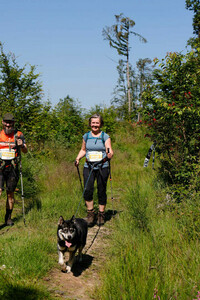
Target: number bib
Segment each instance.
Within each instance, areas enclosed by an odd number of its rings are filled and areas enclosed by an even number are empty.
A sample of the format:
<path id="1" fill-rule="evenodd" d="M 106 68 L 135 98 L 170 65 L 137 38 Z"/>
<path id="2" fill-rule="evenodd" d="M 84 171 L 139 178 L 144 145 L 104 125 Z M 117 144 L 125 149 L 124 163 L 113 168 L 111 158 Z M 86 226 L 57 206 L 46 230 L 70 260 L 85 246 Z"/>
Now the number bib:
<path id="1" fill-rule="evenodd" d="M 101 151 L 89 151 L 87 155 L 87 158 L 89 162 L 97 162 L 102 160 L 103 159 L 103 155 Z"/>
<path id="2" fill-rule="evenodd" d="M 15 158 L 15 151 L 14 149 L 8 150 L 10 149 L 0 149 L 0 158 L 3 160 L 11 160 Z"/>

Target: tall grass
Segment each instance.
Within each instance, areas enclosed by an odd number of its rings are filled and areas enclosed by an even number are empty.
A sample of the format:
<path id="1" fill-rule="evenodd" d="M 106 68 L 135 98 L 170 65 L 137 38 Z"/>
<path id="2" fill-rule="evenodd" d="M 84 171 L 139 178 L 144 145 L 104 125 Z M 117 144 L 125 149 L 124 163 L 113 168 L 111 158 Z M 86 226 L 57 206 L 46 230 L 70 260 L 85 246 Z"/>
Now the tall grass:
<path id="1" fill-rule="evenodd" d="M 106 251 L 107 261 L 100 272 L 100 285 L 95 291 L 96 299 L 167 299 L 197 299 L 200 282 L 199 270 L 200 256 L 198 221 L 200 209 L 197 196 L 193 202 L 191 198 L 183 203 L 175 203 L 172 195 L 168 195 L 163 187 L 163 183 L 158 180 L 150 162 L 148 168 L 143 168 L 143 163 L 151 142 L 145 139 L 143 129 L 137 129 L 131 126 L 122 127 L 116 135 L 113 145 L 115 156 L 111 163 L 113 193 L 114 197 L 114 208 L 119 213 L 117 217 L 113 219 L 109 246 Z M 51 295 L 41 283 L 41 279 L 53 267 L 57 264 L 56 229 L 59 216 L 69 218 L 75 213 L 79 203 L 80 205 L 77 216 L 82 217 L 86 214 L 77 172 L 73 164 L 76 153 L 80 149 L 73 150 L 46 148 L 44 157 L 29 155 L 23 157 L 23 169 L 25 188 L 26 227 L 23 223 L 20 184 L 13 215 L 16 224 L 11 228 L 1 228 L 0 233 L 0 299 L 51 299 Z M 5 201 L 2 200 L 0 208 L 0 217 L 3 222 L 5 211 Z M 112 202 L 108 201 L 107 209 L 111 209 Z M 110 199 L 111 191 L 108 185 L 108 198 Z M 155 166 L 159 163 L 156 159 Z"/>

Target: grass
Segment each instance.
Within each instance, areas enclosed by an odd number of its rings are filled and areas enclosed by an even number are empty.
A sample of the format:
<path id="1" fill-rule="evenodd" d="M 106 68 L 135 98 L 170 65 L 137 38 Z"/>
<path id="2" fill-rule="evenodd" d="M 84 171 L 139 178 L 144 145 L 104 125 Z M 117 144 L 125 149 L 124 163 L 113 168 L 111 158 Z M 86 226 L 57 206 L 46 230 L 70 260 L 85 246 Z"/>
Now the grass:
<path id="1" fill-rule="evenodd" d="M 13 217 L 15 220 L 15 226 L 11 228 L 3 228 L 1 232 L 0 247 L 0 299 L 52 299 L 45 287 L 42 287 L 40 279 L 45 276 L 50 269 L 57 264 L 57 254 L 56 233 L 58 220 L 61 214 L 66 218 L 70 218 L 75 210 L 79 201 L 81 196 L 79 185 L 75 168 L 72 169 L 70 162 L 58 164 L 56 161 L 52 161 L 47 164 L 41 164 L 44 166 L 38 171 L 38 165 L 28 164 L 33 168 L 28 170 L 36 179 L 34 184 L 38 184 L 37 188 L 40 193 L 36 195 L 34 194 L 32 199 L 25 199 L 27 211 L 25 218 L 26 222 L 26 226 L 24 226 L 22 217 L 20 193 L 16 196 L 16 204 L 13 213 Z M 1 219 L 4 220 L 5 208 L 5 201 L 1 206 Z M 26 162 L 24 158 L 24 168 L 26 174 Z M 83 212 L 84 208 L 80 207 L 79 213 Z"/>
<path id="2" fill-rule="evenodd" d="M 180 221 L 174 207 L 166 201 L 166 195 L 165 191 L 160 189 L 160 184 L 157 180 L 155 172 L 151 169 L 151 165 L 147 168 L 142 168 L 145 155 L 140 155 L 140 153 L 145 154 L 144 149 L 138 154 L 138 150 L 143 148 L 138 137 L 132 147 L 125 146 L 130 153 L 126 153 L 126 157 L 134 157 L 135 161 L 124 165 L 123 152 L 114 161 L 118 169 L 127 174 L 121 177 L 120 183 L 124 191 L 119 203 L 123 208 L 123 213 L 117 223 L 112 238 L 112 245 L 108 257 L 108 262 L 105 268 L 102 272 L 102 283 L 97 292 L 97 299 L 119 299 L 119 294 L 121 299 L 159 299 L 194 299 L 198 292 L 200 286 L 199 265 L 200 259 L 199 252 L 200 248 L 199 240 L 195 239 L 189 239 L 189 236 L 181 230 Z M 130 141 L 124 136 L 124 143 L 126 144 Z M 191 224 L 188 217 L 187 222 Z"/>
<path id="3" fill-rule="evenodd" d="M 115 156 L 111 164 L 112 178 L 112 187 L 114 198 L 114 209 L 118 211 L 118 216 L 113 219 L 113 230 L 110 240 L 110 247 L 106 250 L 107 261 L 100 273 L 100 285 L 95 290 L 95 299 L 160 299 L 197 299 L 200 286 L 199 266 L 200 262 L 200 246 L 198 238 L 198 220 L 199 206 L 198 201 L 188 201 L 184 204 L 175 204 L 172 198 L 167 198 L 166 193 L 156 175 L 156 171 L 151 169 L 151 161 L 148 168 L 143 168 L 143 163 L 151 142 L 143 138 L 143 131 L 130 126 L 129 130 L 123 127 L 115 137 L 114 149 Z M 57 264 L 56 233 L 58 219 L 61 214 L 65 218 L 70 218 L 82 200 L 77 217 L 83 217 L 85 212 L 80 185 L 76 169 L 73 165 L 75 151 L 65 150 L 65 159 L 59 160 L 58 156 L 59 150 L 55 157 L 50 151 L 49 159 L 45 156 L 41 158 L 26 157 L 23 162 L 26 187 L 29 197 L 26 201 L 26 226 L 24 226 L 21 210 L 21 199 L 19 191 L 13 215 L 16 219 L 15 226 L 9 229 L 5 228 L 0 230 L 0 299 L 51 299 L 51 295 L 42 284 L 41 279 Z M 110 184 L 108 182 L 108 204 L 107 209 L 112 209 Z M 0 217 L 3 222 L 5 212 L 3 200 L 0 205 Z M 32 179 L 29 187 L 27 177 Z M 155 166 L 159 163 L 156 159 Z"/>

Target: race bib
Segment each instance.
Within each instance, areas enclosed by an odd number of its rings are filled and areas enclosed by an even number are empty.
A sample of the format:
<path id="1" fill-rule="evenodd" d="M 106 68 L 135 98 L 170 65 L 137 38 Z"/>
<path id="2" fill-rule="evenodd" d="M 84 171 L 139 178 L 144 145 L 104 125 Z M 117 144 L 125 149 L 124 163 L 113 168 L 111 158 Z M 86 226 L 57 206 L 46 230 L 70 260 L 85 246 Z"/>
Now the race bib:
<path id="1" fill-rule="evenodd" d="M 15 151 L 14 149 L 8 150 L 10 149 L 0 149 L 0 158 L 3 160 L 11 160 L 15 158 Z"/>
<path id="2" fill-rule="evenodd" d="M 102 160 L 103 156 L 102 152 L 98 151 L 90 151 L 88 152 L 88 156 L 87 158 L 89 162 L 97 162 Z"/>

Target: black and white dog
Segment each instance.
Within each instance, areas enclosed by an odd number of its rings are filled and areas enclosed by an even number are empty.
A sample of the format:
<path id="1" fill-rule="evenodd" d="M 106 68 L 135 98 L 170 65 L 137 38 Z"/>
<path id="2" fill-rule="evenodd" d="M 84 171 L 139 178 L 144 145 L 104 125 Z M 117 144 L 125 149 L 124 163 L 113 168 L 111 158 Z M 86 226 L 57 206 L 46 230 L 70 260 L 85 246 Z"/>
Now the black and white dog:
<path id="1" fill-rule="evenodd" d="M 82 251 L 86 243 L 88 228 L 87 222 L 84 219 L 72 217 L 70 220 L 65 220 L 61 215 L 60 219 L 59 217 L 57 234 L 58 240 L 58 246 L 59 264 L 64 265 L 66 268 L 66 273 L 70 273 L 75 259 L 75 255 L 77 250 L 78 250 L 79 257 L 78 255 L 79 261 L 82 261 Z M 68 251 L 69 253 L 69 259 L 67 265 L 65 265 L 64 258 L 64 254 Z"/>

